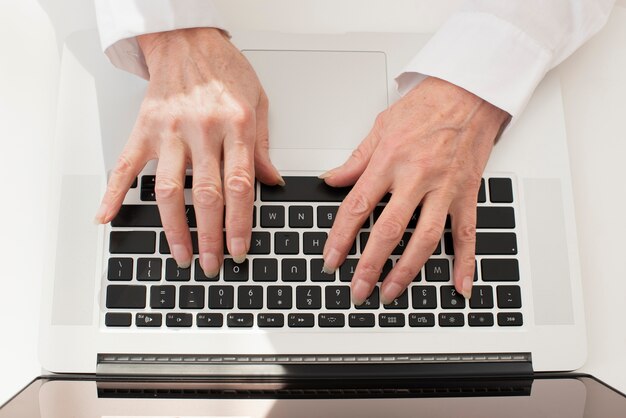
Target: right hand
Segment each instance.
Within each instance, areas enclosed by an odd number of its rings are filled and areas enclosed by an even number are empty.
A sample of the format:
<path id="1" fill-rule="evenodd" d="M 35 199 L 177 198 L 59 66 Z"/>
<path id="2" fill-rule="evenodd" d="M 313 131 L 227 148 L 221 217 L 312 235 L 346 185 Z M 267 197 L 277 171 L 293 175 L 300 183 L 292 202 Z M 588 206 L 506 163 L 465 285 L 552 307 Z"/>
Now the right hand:
<path id="1" fill-rule="evenodd" d="M 133 181 L 149 160 L 158 158 L 155 191 L 163 226 L 173 257 L 181 268 L 189 267 L 193 256 L 190 233 L 187 225 L 183 192 L 186 168 L 189 162 L 193 168 L 193 186 L 192 193 L 197 222 L 200 265 L 207 276 L 216 277 L 223 260 L 223 211 L 226 206 L 226 236 L 228 250 L 236 262 L 243 262 L 249 249 L 252 223 L 255 175 L 261 182 L 272 185 L 285 183 L 269 159 L 268 126 L 268 100 L 251 65 L 220 30 L 212 28 L 194 28 L 139 36 L 138 41 L 144 54 L 150 75 L 149 85 L 133 130 L 115 168 L 110 175 L 107 189 L 95 219 L 99 223 L 108 223 L 115 217 Z M 223 182 L 221 172 L 223 158 Z"/>

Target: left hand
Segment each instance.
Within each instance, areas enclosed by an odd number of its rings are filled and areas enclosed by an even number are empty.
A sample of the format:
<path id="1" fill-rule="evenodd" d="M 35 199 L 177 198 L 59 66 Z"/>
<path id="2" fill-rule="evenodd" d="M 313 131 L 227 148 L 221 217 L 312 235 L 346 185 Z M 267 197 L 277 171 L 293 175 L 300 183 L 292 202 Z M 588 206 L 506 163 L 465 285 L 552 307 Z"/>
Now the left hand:
<path id="1" fill-rule="evenodd" d="M 392 192 L 392 197 L 374 226 L 352 279 L 352 298 L 355 305 L 361 304 L 371 293 L 378 280 L 385 262 L 400 240 L 416 207 L 422 206 L 417 226 L 401 257 L 383 282 L 381 290 L 381 304 L 389 304 L 404 291 L 421 269 L 440 241 L 448 212 L 451 217 L 455 256 L 454 263 L 454 283 L 457 291 L 469 299 L 473 282 L 475 258 L 475 238 L 477 197 L 483 171 L 495 141 L 510 118 L 507 113 L 465 90 L 445 81 L 429 77 L 377 117 L 373 129 L 343 165 L 320 176 L 332 187 L 355 185 L 340 207 L 324 249 L 325 271 L 334 271 L 342 264 L 361 226 L 377 204 L 387 192 Z"/>

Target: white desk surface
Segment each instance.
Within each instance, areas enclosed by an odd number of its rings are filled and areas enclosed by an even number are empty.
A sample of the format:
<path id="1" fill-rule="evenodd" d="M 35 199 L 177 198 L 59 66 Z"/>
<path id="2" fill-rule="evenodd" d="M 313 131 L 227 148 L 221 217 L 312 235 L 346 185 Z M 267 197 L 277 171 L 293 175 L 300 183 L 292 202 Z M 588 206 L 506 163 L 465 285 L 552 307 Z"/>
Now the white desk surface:
<path id="1" fill-rule="evenodd" d="M 41 372 L 37 357 L 40 280 L 51 278 L 42 268 L 40 235 L 44 232 L 45 191 L 50 139 L 53 134 L 60 45 L 69 33 L 95 26 L 92 2 L 84 0 L 19 0 L 0 4 L 0 194 L 0 405 Z M 626 0 L 618 0 L 607 27 L 556 69 L 561 76 L 571 161 L 585 298 L 588 336 L 588 361 L 581 371 L 590 373 L 626 393 L 626 316 L 623 308 L 626 297 L 626 217 L 624 213 L 626 206 L 626 128 L 626 80 Z M 356 31 L 433 32 L 459 1 L 438 2 L 437 10 L 426 0 L 393 0 L 393 11 L 386 0 L 265 0 L 220 0 L 225 14 L 233 24 L 233 28 L 314 32 Z"/>

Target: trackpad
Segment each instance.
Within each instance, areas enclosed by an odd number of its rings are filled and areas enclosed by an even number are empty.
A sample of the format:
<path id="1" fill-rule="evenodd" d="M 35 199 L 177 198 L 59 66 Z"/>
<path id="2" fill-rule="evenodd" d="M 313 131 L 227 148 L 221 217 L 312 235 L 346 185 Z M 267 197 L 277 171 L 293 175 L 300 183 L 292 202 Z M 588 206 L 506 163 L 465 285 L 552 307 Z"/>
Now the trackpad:
<path id="1" fill-rule="evenodd" d="M 244 54 L 254 67 L 269 98 L 270 104 L 269 124 L 271 148 L 304 152 L 308 150 L 350 150 L 356 147 L 370 130 L 376 116 L 388 106 L 386 58 L 384 52 L 314 51 L 286 51 L 244 50 Z"/>

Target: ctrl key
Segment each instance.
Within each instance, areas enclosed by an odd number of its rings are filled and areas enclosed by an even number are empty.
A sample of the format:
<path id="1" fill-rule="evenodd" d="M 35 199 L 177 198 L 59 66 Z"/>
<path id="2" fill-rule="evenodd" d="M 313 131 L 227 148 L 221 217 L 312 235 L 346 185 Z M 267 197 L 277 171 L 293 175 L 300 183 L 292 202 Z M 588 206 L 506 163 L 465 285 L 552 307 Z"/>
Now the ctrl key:
<path id="1" fill-rule="evenodd" d="M 513 312 L 509 313 L 498 313 L 498 326 L 519 326 L 523 325 L 523 318 L 522 313 L 518 312 Z"/>
<path id="2" fill-rule="evenodd" d="M 132 317 L 131 313 L 116 313 L 108 312 L 105 317 L 105 325 L 108 327 L 128 327 L 131 325 Z"/>

